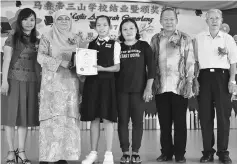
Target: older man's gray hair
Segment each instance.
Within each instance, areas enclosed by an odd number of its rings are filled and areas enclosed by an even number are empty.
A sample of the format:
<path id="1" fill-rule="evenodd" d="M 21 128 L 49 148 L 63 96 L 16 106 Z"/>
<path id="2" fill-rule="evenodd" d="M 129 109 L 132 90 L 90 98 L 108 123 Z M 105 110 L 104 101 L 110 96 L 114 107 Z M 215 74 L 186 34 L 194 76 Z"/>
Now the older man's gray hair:
<path id="1" fill-rule="evenodd" d="M 222 19 L 222 11 L 218 9 L 209 9 L 206 13 L 206 19 L 208 19 L 210 13 L 214 12 L 218 13 L 221 17 Z"/>

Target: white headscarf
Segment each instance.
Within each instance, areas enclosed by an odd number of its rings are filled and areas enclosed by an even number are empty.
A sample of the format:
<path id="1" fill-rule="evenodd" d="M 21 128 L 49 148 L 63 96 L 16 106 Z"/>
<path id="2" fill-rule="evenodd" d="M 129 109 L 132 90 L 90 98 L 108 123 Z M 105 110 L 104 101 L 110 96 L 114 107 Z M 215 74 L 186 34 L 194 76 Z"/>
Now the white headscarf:
<path id="1" fill-rule="evenodd" d="M 54 22 L 52 28 L 49 32 L 49 35 L 45 37 L 49 37 L 50 42 L 52 47 L 52 56 L 61 58 L 59 54 L 66 51 L 76 51 L 76 45 L 73 45 L 69 44 L 68 39 L 68 38 L 72 38 L 74 35 L 72 32 L 72 19 L 69 13 L 65 10 L 59 10 L 54 13 Z M 56 21 L 59 16 L 63 16 L 61 15 L 68 16 L 70 19 L 69 25 L 67 29 L 63 30 L 58 26 L 60 26 Z"/>

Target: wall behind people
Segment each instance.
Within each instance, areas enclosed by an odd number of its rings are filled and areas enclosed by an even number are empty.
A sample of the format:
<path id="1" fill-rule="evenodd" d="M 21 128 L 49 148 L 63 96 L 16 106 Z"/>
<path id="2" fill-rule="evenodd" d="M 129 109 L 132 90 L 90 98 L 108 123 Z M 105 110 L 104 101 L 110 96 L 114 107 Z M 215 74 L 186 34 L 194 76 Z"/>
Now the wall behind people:
<path id="1" fill-rule="evenodd" d="M 0 45 L 1 49 L 6 39 L 8 34 L 14 27 L 15 21 L 20 9 L 27 7 L 33 8 L 36 12 L 38 17 L 37 22 L 38 36 L 51 28 L 52 16 L 55 10 L 63 8 L 69 11 L 74 20 L 74 32 L 82 36 L 84 42 L 81 47 L 86 45 L 91 40 L 97 36 L 93 29 L 96 16 L 104 14 L 110 16 L 112 24 L 111 36 L 116 38 L 118 34 L 118 27 L 121 21 L 125 18 L 131 17 L 136 19 L 140 29 L 142 38 L 140 39 L 150 42 L 151 37 L 156 33 L 160 31 L 161 27 L 159 21 L 161 9 L 174 3 L 145 3 L 140 1 L 134 2 L 119 2 L 112 1 L 108 2 L 102 1 L 83 0 L 78 2 L 70 1 L 1 1 L 1 41 Z M 176 10 L 179 15 L 179 21 L 178 28 L 193 37 L 202 30 L 207 28 L 205 21 L 205 10 L 195 10 L 195 3 L 189 2 L 189 6 L 185 6 L 186 10 L 175 6 Z M 223 10 L 224 22 L 230 26 L 230 34 L 233 35 L 237 34 L 237 22 L 235 21 L 237 17 L 237 8 L 232 8 L 234 9 Z"/>
<path id="2" fill-rule="evenodd" d="M 69 1 L 2 1 L 1 3 L 1 44 L 2 46 L 8 34 L 14 27 L 15 21 L 20 9 L 27 7 L 32 8 L 37 14 L 37 28 L 39 37 L 43 33 L 51 28 L 52 18 L 53 14 L 56 10 L 61 8 L 66 9 L 70 13 L 74 20 L 73 29 L 74 27 L 74 32 L 81 36 L 84 42 L 82 46 L 84 46 L 90 41 L 97 35 L 93 29 L 95 25 L 95 18 L 99 15 L 107 15 L 110 17 L 112 24 L 111 37 L 117 38 L 119 25 L 123 19 L 130 17 L 134 18 L 138 24 L 141 34 L 142 38 L 140 39 L 150 42 L 151 37 L 156 33 L 160 31 L 161 27 L 159 20 L 161 11 L 164 6 L 157 4 L 150 3 L 128 2 L 111 2 L 97 1 L 99 2 L 91 1 L 79 1 L 77 2 Z M 177 13 L 179 14 L 179 24 L 178 29 L 182 30 L 192 36 L 196 35 L 198 33 L 207 27 L 205 21 L 203 21 L 204 17 L 203 15 L 197 17 L 195 10 L 191 10 L 177 9 Z"/>
<path id="3" fill-rule="evenodd" d="M 236 35 L 237 35 L 237 21 L 233 21 L 236 20 L 237 20 L 237 8 L 233 8 L 235 9 L 224 10 L 222 11 L 223 13 L 224 23 L 226 23 L 230 26 L 230 30 L 229 34 L 233 36 Z"/>

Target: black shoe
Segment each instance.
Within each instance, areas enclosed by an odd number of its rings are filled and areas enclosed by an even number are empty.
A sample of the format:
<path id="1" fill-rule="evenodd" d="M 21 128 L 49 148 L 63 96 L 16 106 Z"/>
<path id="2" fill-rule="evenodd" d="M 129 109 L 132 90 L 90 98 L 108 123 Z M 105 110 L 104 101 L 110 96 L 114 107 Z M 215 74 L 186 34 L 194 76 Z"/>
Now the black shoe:
<path id="1" fill-rule="evenodd" d="M 201 157 L 200 162 L 201 163 L 213 162 L 214 160 L 213 154 L 205 154 Z"/>
<path id="2" fill-rule="evenodd" d="M 60 160 L 55 163 L 57 164 L 68 164 L 66 160 Z"/>
<path id="3" fill-rule="evenodd" d="M 40 160 L 39 164 L 49 164 L 49 162 L 41 161 Z"/>
<path id="4" fill-rule="evenodd" d="M 123 155 L 120 160 L 120 164 L 129 164 L 130 162 L 130 155 L 126 154 L 123 154 Z"/>
<path id="5" fill-rule="evenodd" d="M 162 154 L 156 159 L 158 162 L 171 161 L 172 161 L 172 155 L 171 157 L 164 154 Z"/>
<path id="6" fill-rule="evenodd" d="M 136 154 L 132 154 L 131 157 L 131 164 L 141 164 L 142 160 L 141 161 L 140 155 Z"/>
<path id="7" fill-rule="evenodd" d="M 186 162 L 186 158 L 183 156 L 179 156 L 181 157 L 175 157 L 175 161 L 178 163 L 185 163 Z"/>
<path id="8" fill-rule="evenodd" d="M 224 164 L 232 164 L 232 160 L 230 158 L 228 154 L 226 154 L 221 157 L 219 157 L 219 161 L 223 163 Z"/>

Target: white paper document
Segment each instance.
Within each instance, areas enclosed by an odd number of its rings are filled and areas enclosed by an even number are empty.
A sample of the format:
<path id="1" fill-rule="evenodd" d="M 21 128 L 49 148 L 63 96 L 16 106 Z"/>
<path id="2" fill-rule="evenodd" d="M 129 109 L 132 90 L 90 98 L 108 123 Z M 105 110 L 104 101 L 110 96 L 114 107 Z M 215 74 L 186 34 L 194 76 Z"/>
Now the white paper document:
<path id="1" fill-rule="evenodd" d="M 93 66 L 97 65 L 97 50 L 88 49 L 82 48 L 77 48 L 76 51 L 76 68 L 77 74 L 84 75 L 98 75 L 97 68 Z"/>

